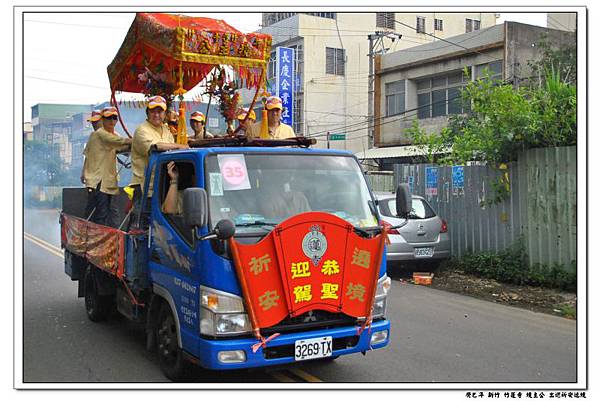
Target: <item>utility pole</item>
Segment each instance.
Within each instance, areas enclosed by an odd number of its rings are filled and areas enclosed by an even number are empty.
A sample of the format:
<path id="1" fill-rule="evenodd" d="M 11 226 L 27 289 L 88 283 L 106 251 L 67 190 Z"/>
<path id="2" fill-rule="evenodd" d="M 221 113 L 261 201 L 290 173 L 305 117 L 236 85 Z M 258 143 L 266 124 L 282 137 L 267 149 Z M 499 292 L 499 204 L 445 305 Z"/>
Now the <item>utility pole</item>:
<path id="1" fill-rule="evenodd" d="M 387 31 L 377 31 L 373 34 L 369 34 L 367 37 L 369 41 L 369 67 L 368 90 L 368 145 L 369 149 L 374 147 L 374 127 L 375 129 L 374 113 L 374 58 L 376 54 L 385 54 L 389 49 L 385 47 L 383 39 L 387 37 L 393 42 L 397 39 L 401 39 L 402 35 L 395 32 Z"/>

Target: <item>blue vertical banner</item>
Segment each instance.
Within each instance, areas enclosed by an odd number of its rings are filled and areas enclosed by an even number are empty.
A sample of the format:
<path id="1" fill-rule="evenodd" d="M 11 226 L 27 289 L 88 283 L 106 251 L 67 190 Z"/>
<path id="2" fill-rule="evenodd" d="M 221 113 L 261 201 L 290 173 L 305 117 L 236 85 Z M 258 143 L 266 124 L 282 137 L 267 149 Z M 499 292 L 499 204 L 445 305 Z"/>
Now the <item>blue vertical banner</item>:
<path id="1" fill-rule="evenodd" d="M 425 169 L 426 181 L 426 185 L 425 194 L 431 196 L 438 196 L 438 167 L 426 167 Z"/>
<path id="2" fill-rule="evenodd" d="M 452 189 L 453 195 L 458 195 L 464 193 L 464 166 L 452 166 Z"/>
<path id="3" fill-rule="evenodd" d="M 294 49 L 283 47 L 277 47 L 276 70 L 276 95 L 282 99 L 283 109 L 281 120 L 284 123 L 293 126 L 294 84 L 295 80 L 294 63 Z"/>

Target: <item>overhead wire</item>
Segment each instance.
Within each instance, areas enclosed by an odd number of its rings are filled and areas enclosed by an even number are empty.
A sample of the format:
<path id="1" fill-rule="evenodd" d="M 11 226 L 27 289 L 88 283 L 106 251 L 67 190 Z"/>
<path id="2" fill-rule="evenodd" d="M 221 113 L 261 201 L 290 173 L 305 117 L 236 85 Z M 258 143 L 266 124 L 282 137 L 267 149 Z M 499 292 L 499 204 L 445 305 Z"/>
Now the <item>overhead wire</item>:
<path id="1" fill-rule="evenodd" d="M 111 26 L 105 26 L 89 25 L 79 24 L 67 23 L 51 21 L 47 21 L 33 20 L 25 19 L 24 22 L 42 23 L 49 24 L 59 25 L 70 26 L 78 27 L 91 28 L 107 29 L 124 30 L 128 29 L 128 26 L 121 27 Z"/>
<path id="2" fill-rule="evenodd" d="M 424 34 L 433 37 L 433 38 L 450 44 L 461 48 L 466 50 L 474 52 L 489 58 L 490 60 L 497 61 L 504 61 L 501 59 L 495 58 L 491 56 L 490 55 L 464 46 L 458 43 L 453 42 L 448 40 L 444 38 L 439 37 L 434 34 L 429 33 L 425 31 Z M 396 22 L 404 26 L 414 30 L 417 31 L 417 28 L 409 25 L 403 22 L 395 20 L 395 22 Z M 476 34 L 472 37 L 477 36 Z"/>
<path id="3" fill-rule="evenodd" d="M 449 46 L 444 46 L 443 48 L 454 46 L 462 48 L 466 50 L 473 51 L 473 49 L 461 45 L 460 43 L 482 34 L 481 32 L 466 39 L 458 43 L 450 41 L 446 39 L 438 37 L 434 34 L 423 32 L 425 34 L 439 40 L 449 43 Z M 376 124 L 373 126 L 379 126 L 414 116 L 406 116 L 406 113 L 428 107 L 430 107 L 434 104 L 444 102 L 448 102 L 457 98 L 457 97 L 454 98 L 430 103 L 404 112 L 405 116 L 401 118 L 381 123 Z M 349 131 L 345 130 L 345 133 L 349 133 L 365 129 L 369 127 L 369 121 L 355 124 L 355 126 L 362 124 L 365 126 Z M 314 137 L 331 134 L 331 130 L 327 130 L 311 134 L 310 137 Z M 502 61 L 502 59 L 495 58 L 484 53 L 475 50 L 474 52 L 485 56 L 494 61 Z M 400 21 L 394 20 L 401 25 L 417 31 L 418 29 Z M 345 128 L 341 127 L 338 131 Z"/>
<path id="4" fill-rule="evenodd" d="M 435 104 L 444 103 L 446 104 L 452 101 L 460 98 L 460 95 L 454 97 L 441 100 L 422 105 L 412 109 L 406 110 L 402 113 L 404 115 L 395 119 L 383 122 L 375 122 L 374 127 L 388 124 L 390 123 L 404 120 L 405 121 L 409 118 L 413 117 L 417 115 L 419 110 L 433 106 Z M 343 129 L 344 127 L 337 128 L 339 129 L 320 131 L 307 136 L 311 137 L 326 136 L 329 132 L 329 134 L 336 133 L 343 133 L 341 132 L 336 132 Z M 348 131 L 343 132 L 348 133 L 359 131 L 368 128 L 369 125 L 368 122 L 362 122 L 360 123 L 353 124 L 355 129 Z M 381 120 L 390 117 L 384 116 L 377 119 Z M 405 115 L 408 113 L 414 113 L 412 112 L 417 112 L 410 115 Z M 359 129 L 355 127 L 362 125 Z"/>
<path id="5" fill-rule="evenodd" d="M 570 29 L 565 26 L 559 21 L 554 18 L 548 14 L 547 13 L 547 18 L 551 20 L 553 22 L 561 27 L 565 30 L 568 31 L 570 31 Z"/>
<path id="6" fill-rule="evenodd" d="M 45 81 L 60 83 L 74 85 L 86 87 L 101 89 L 106 91 L 110 90 L 108 86 L 104 87 L 86 84 L 70 82 L 68 81 L 50 79 L 32 76 L 24 76 L 24 78 L 35 79 Z"/>

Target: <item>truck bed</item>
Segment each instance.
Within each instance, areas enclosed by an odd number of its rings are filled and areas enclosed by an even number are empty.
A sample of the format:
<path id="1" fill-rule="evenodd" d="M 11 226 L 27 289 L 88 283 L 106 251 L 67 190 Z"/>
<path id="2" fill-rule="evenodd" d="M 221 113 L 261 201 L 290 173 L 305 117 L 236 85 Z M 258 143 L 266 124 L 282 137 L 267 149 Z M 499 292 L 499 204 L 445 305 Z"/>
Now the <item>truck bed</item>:
<path id="1" fill-rule="evenodd" d="M 91 264 L 112 275 L 130 280 L 144 277 L 145 269 L 141 268 L 145 259 L 146 239 L 146 233 L 141 231 L 127 232 L 114 228 L 90 222 L 85 219 L 85 208 L 87 200 L 87 190 L 83 188 L 63 188 L 63 208 L 60 219 L 61 227 L 61 246 L 67 251 L 81 258 L 86 262 Z M 120 222 L 126 216 L 128 199 L 126 194 L 122 190 L 116 198 L 116 203 Z M 75 274 L 76 278 L 82 276 L 80 272 Z"/>
<path id="2" fill-rule="evenodd" d="M 117 229 L 93 223 L 79 217 L 70 215 L 63 212 L 61 215 L 61 243 L 62 247 L 74 254 L 84 258 L 97 267 L 109 273 L 122 277 L 124 271 L 125 257 L 125 238 L 127 233 Z"/>

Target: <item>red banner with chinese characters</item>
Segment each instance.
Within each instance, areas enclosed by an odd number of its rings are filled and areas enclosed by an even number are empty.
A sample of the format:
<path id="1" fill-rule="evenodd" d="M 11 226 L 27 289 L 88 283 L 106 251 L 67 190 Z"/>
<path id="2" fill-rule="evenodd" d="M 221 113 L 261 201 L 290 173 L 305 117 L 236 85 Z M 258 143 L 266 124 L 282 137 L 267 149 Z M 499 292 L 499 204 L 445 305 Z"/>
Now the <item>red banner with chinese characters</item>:
<path id="1" fill-rule="evenodd" d="M 257 244 L 240 244 L 232 238 L 230 241 L 236 267 L 254 329 L 273 326 L 289 316 L 293 317 L 315 309 L 367 318 L 370 314 L 384 246 L 384 235 L 379 235 L 372 239 L 362 238 L 355 233 L 352 225 L 339 217 L 321 212 L 310 212 L 297 215 L 279 224 L 273 231 Z"/>

